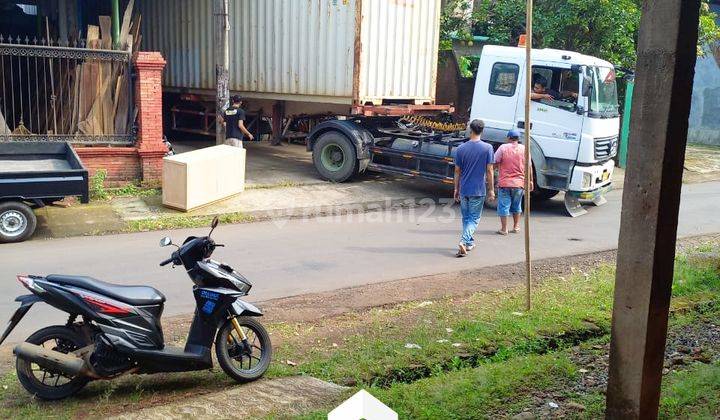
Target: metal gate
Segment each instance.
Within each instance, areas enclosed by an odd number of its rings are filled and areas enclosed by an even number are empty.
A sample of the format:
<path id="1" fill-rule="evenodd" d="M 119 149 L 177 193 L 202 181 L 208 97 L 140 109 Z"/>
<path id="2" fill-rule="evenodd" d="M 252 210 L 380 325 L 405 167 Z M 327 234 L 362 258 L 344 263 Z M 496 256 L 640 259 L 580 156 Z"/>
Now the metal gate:
<path id="1" fill-rule="evenodd" d="M 135 139 L 133 89 L 130 52 L 96 48 L 98 41 L 91 41 L 87 46 L 85 39 L 67 46 L 43 39 L 16 38 L 0 36 L 0 141 L 65 141 L 77 144 L 133 144 Z"/>

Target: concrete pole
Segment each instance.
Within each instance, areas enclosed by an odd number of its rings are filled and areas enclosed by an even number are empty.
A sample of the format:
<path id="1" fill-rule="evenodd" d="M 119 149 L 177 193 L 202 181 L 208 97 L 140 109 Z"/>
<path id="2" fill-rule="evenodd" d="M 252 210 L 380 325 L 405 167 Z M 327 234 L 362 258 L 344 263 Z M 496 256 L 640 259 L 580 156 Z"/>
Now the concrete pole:
<path id="1" fill-rule="evenodd" d="M 228 86 L 229 84 L 229 47 L 228 43 L 229 33 L 228 0 L 213 0 L 215 60 L 216 88 L 216 119 L 218 122 L 216 125 L 216 144 L 223 144 L 225 139 L 225 133 L 224 126 L 219 123 L 223 109 L 228 106 L 229 94 Z"/>
<path id="2" fill-rule="evenodd" d="M 696 54 L 700 0 L 654 0 L 643 2 L 638 45 L 637 75 L 632 107 L 628 161 L 622 205 L 613 314 L 606 416 L 610 419 L 651 419 L 657 417 L 673 274 L 680 195 Z"/>

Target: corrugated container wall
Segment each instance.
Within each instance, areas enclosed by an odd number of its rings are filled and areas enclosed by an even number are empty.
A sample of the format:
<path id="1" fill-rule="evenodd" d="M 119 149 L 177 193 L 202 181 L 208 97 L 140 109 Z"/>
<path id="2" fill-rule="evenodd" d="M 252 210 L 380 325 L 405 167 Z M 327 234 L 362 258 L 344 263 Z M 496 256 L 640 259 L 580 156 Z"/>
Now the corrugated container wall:
<path id="1" fill-rule="evenodd" d="M 231 0 L 230 5 L 230 89 L 247 97 L 347 104 L 379 101 L 383 99 L 407 99 L 425 102 L 434 100 L 439 30 L 440 0 Z M 138 0 L 142 20 L 143 49 L 160 51 L 168 62 L 164 75 L 164 86 L 176 90 L 215 90 L 212 0 Z"/>

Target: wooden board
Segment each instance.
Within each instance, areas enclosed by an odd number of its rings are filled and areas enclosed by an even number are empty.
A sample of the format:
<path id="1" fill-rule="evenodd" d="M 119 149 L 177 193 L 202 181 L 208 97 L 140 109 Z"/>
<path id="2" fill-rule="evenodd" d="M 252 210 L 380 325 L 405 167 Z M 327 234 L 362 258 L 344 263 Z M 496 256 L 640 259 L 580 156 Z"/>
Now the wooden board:
<path id="1" fill-rule="evenodd" d="M 111 49 L 112 45 L 112 38 L 111 29 L 112 25 L 110 16 L 99 16 L 100 32 L 101 45 L 100 48 L 103 49 Z"/>
<path id="2" fill-rule="evenodd" d="M 173 156 L 165 157 L 163 161 L 163 205 L 186 211 L 201 207 L 217 201 L 231 197 L 244 191 L 245 181 L 245 166 L 246 152 L 244 148 L 220 145 Z"/>
<path id="3" fill-rule="evenodd" d="M 130 38 L 128 40 L 128 45 L 132 47 L 132 51 L 136 51 L 139 50 L 140 34 L 140 28 L 142 17 L 140 14 L 135 14 L 132 23 L 129 37 L 131 37 L 132 37 L 132 41 Z"/>
<path id="4" fill-rule="evenodd" d="M 128 87 L 128 76 L 124 71 L 120 76 L 116 85 L 115 98 L 115 112 L 114 125 L 116 134 L 127 134 L 129 102 Z"/>
<path id="5" fill-rule="evenodd" d="M 99 69 L 97 61 L 89 60 L 82 64 L 81 71 L 79 92 L 80 91 L 78 119 L 81 122 L 87 119 L 95 101 L 99 73 Z M 99 33 L 99 26 L 88 25 L 87 34 L 87 48 L 97 48 Z M 85 134 L 92 134 L 89 132 L 82 132 Z"/>
<path id="6" fill-rule="evenodd" d="M 134 0 L 129 0 L 129 1 L 124 13 L 120 31 L 120 39 L 119 41 L 122 49 L 126 49 L 128 36 L 130 32 L 130 28 L 134 4 Z"/>
<path id="7" fill-rule="evenodd" d="M 88 43 L 87 47 L 89 48 L 93 48 L 94 47 L 90 47 L 89 43 L 92 41 L 98 40 L 100 37 L 100 29 L 98 26 L 92 25 L 88 25 L 87 31 L 87 35 L 86 40 Z"/>

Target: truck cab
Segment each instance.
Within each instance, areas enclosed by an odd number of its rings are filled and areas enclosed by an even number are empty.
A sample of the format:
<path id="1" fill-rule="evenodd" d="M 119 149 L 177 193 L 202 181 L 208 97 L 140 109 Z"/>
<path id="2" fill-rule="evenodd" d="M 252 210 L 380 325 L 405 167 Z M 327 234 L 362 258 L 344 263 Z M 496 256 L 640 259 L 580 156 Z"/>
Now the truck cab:
<path id="1" fill-rule="evenodd" d="M 614 163 L 612 159 L 617 153 L 620 120 L 614 66 L 606 61 L 574 52 L 551 49 L 537 49 L 532 51 L 532 89 L 535 94 L 531 102 L 531 154 L 535 172 L 536 198 L 547 199 L 564 190 L 566 208 L 572 217 L 586 213 L 578 200 L 590 200 L 597 205 L 605 204 L 604 194 L 610 189 Z M 507 131 L 514 128 L 522 132 L 525 128 L 524 111 L 526 74 L 525 47 L 485 46 L 480 58 L 472 102 L 471 119 L 480 118 L 486 123 L 483 139 L 497 146 L 504 143 Z"/>

